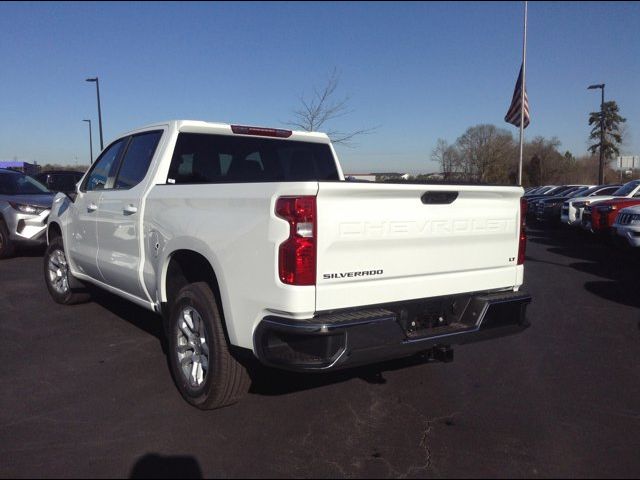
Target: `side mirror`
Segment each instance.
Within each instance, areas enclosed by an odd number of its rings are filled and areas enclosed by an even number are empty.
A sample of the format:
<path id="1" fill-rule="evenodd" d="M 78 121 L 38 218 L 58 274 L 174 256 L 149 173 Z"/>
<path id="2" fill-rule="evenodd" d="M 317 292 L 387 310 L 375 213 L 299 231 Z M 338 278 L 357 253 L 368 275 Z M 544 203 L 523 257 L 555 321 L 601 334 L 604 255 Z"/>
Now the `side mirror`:
<path id="1" fill-rule="evenodd" d="M 64 192 L 71 202 L 74 203 L 78 193 L 79 186 L 76 183 L 74 191 L 70 192 Z"/>

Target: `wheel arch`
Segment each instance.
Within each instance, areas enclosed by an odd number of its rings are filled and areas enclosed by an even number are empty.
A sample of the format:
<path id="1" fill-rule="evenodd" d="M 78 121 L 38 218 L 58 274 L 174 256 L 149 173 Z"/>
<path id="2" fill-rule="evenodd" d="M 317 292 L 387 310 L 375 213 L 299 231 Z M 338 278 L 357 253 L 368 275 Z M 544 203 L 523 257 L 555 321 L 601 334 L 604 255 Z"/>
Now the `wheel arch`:
<path id="1" fill-rule="evenodd" d="M 48 224 L 46 232 L 47 242 L 47 244 L 49 244 L 53 238 L 60 237 L 62 237 L 62 229 L 58 222 L 57 221 L 53 221 Z"/>
<path id="2" fill-rule="evenodd" d="M 213 263 L 204 255 L 198 251 L 187 248 L 181 248 L 173 251 L 167 256 L 162 269 L 160 291 L 163 315 L 166 320 L 173 301 L 180 289 L 187 284 L 201 281 L 205 282 L 210 286 L 219 308 L 224 331 L 228 341 L 234 345 L 235 333 L 232 323 L 229 318 L 230 311 L 227 307 L 225 292 L 219 276 L 214 268 Z"/>

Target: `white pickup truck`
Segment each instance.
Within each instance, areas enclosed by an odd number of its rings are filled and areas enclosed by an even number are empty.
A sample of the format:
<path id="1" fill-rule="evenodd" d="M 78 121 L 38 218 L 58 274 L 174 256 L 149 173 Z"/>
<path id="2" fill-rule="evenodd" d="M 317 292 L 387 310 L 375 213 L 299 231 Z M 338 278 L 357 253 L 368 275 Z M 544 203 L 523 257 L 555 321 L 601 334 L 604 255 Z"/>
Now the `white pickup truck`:
<path id="1" fill-rule="evenodd" d="M 172 121 L 148 126 L 120 136 L 105 149 L 79 183 L 75 196 L 56 195 L 48 223 L 44 275 L 49 292 L 57 303 L 69 304 L 87 300 L 86 284 L 94 284 L 163 316 L 173 378 L 185 400 L 200 408 L 215 408 L 234 403 L 247 391 L 250 383 L 242 353 L 250 353 L 268 366 L 300 371 L 325 371 L 426 352 L 448 354 L 451 345 L 519 332 L 528 326 L 524 313 L 531 296 L 520 291 L 526 242 L 521 187 L 358 183 L 345 181 L 333 147 L 325 134 L 190 121 Z"/>

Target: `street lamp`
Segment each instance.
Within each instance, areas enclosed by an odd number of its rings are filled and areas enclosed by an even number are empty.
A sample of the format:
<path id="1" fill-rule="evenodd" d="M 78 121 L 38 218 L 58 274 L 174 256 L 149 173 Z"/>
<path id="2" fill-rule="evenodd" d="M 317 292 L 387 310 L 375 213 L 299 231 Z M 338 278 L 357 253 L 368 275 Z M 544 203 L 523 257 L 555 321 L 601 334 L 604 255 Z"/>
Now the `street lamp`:
<path id="1" fill-rule="evenodd" d="M 99 80 L 97 76 L 93 78 L 87 78 L 86 81 L 89 82 L 96 82 L 97 96 L 98 110 L 99 122 L 100 144 L 100 148 L 102 152 L 103 148 L 103 135 L 102 128 L 101 109 L 99 89 Z"/>
<path id="2" fill-rule="evenodd" d="M 90 150 L 90 164 L 94 163 L 93 162 L 93 158 L 92 139 L 92 135 L 91 120 L 89 119 L 84 119 L 83 122 L 88 122 L 89 130 Z"/>
<path id="3" fill-rule="evenodd" d="M 601 89 L 601 99 L 600 122 L 600 129 L 601 129 L 599 154 L 599 167 L 598 182 L 600 185 L 604 184 L 604 166 L 603 157 L 604 135 L 604 97 L 605 83 L 599 84 L 590 85 L 587 89 Z"/>

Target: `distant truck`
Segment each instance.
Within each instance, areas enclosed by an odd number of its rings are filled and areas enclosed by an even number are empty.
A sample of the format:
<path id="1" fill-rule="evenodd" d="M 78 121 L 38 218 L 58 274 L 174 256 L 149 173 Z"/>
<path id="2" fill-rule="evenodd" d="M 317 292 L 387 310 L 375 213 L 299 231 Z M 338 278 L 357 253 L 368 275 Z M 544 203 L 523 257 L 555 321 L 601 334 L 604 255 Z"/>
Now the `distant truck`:
<path id="1" fill-rule="evenodd" d="M 82 178 L 84 174 L 83 172 L 63 170 L 57 170 L 53 171 L 47 171 L 34 175 L 34 178 L 47 187 L 50 191 L 54 192 L 71 193 L 76 191 L 76 185 Z"/>
<path id="2" fill-rule="evenodd" d="M 87 299 L 84 283 L 94 284 L 163 316 L 172 375 L 184 399 L 201 409 L 216 408 L 236 402 L 248 389 L 249 379 L 242 357 L 245 352 L 269 366 L 304 372 L 321 372 L 427 352 L 447 359 L 451 345 L 515 333 L 527 327 L 525 308 L 532 298 L 520 289 L 523 281 L 526 238 L 521 187 L 386 184 L 346 182 L 330 141 L 325 134 L 194 121 L 173 121 L 149 126 L 122 135 L 108 145 L 83 178 L 75 196 L 56 195 L 48 224 L 48 247 L 44 260 L 44 277 L 51 296 L 57 303 L 70 304 Z"/>

